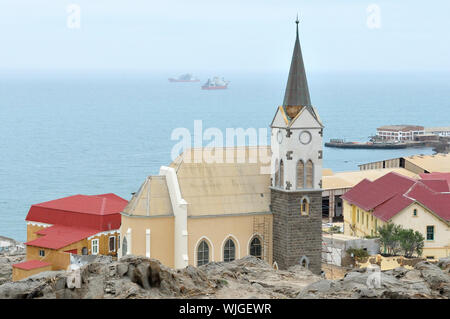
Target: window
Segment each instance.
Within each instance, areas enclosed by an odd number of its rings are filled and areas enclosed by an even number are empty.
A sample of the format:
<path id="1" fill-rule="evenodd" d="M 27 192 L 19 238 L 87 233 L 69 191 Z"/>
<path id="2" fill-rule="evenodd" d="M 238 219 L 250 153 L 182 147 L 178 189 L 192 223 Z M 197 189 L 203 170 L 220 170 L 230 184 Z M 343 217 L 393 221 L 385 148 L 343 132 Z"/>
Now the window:
<path id="1" fill-rule="evenodd" d="M 413 212 L 413 216 L 415 216 L 416 218 L 417 214 L 417 209 L 414 209 Z"/>
<path id="2" fill-rule="evenodd" d="M 82 255 L 88 255 L 88 248 L 87 247 L 83 247 L 81 251 Z"/>
<path id="3" fill-rule="evenodd" d="M 366 219 L 366 227 L 370 226 L 369 225 L 369 214 L 367 214 Z"/>
<path id="4" fill-rule="evenodd" d="M 94 255 L 98 254 L 98 252 L 99 246 L 98 248 L 99 241 L 98 239 L 94 239 L 93 241 L 92 239 L 91 247 L 92 245 L 91 249 L 92 255 Z"/>
<path id="5" fill-rule="evenodd" d="M 116 240 L 115 236 L 111 236 L 110 238 L 109 236 L 109 252 L 115 252 L 116 248 L 115 247 Z"/>
<path id="6" fill-rule="evenodd" d="M 39 250 L 39 255 L 40 257 L 44 257 L 45 255 L 45 250 Z"/>
<path id="7" fill-rule="evenodd" d="M 306 162 L 306 188 L 313 188 L 313 168 L 314 166 L 312 161 L 311 160 L 308 160 L 307 164 Z"/>
<path id="8" fill-rule="evenodd" d="M 206 241 L 204 240 L 202 240 L 198 246 L 197 253 L 197 266 L 205 265 L 205 264 L 209 263 L 209 247 Z"/>
<path id="9" fill-rule="evenodd" d="M 280 162 L 280 170 L 279 174 L 280 178 L 279 176 L 280 181 L 279 186 L 282 188 L 284 188 L 284 164 L 282 160 Z"/>
<path id="10" fill-rule="evenodd" d="M 307 197 L 303 197 L 301 200 L 301 215 L 309 215 L 309 199 Z"/>
<path id="11" fill-rule="evenodd" d="M 116 248 L 120 249 L 120 238 L 121 238 L 119 234 L 118 237 L 117 243 L 118 247 Z"/>
<path id="12" fill-rule="evenodd" d="M 427 259 L 434 259 L 434 256 L 426 256 Z"/>
<path id="13" fill-rule="evenodd" d="M 260 239 L 258 237 L 254 237 L 251 242 L 250 245 L 250 255 L 254 256 L 260 259 L 262 259 L 262 248 Z"/>
<path id="14" fill-rule="evenodd" d="M 304 162 L 301 160 L 299 160 L 297 164 L 297 188 L 304 188 L 305 184 L 304 177 Z"/>
<path id="15" fill-rule="evenodd" d="M 357 222 L 359 223 L 360 218 L 359 213 L 359 208 L 357 211 Z"/>
<path id="16" fill-rule="evenodd" d="M 235 245 L 232 239 L 228 239 L 225 244 L 224 249 L 224 261 L 227 262 L 235 260 Z"/>
<path id="17" fill-rule="evenodd" d="M 434 226 L 427 226 L 426 231 L 426 239 L 429 240 L 434 240 Z"/>

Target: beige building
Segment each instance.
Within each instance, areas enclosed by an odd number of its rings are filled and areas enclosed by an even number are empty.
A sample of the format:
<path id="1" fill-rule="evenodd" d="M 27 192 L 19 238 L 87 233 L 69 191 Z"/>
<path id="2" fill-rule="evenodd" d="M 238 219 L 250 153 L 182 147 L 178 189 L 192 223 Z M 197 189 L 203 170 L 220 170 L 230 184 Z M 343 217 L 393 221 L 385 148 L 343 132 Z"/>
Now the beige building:
<path id="1" fill-rule="evenodd" d="M 148 177 L 123 211 L 121 229 L 122 239 L 121 254 L 130 253 L 159 259 L 166 265 L 179 268 L 188 265 L 199 265 L 213 261 L 223 261 L 241 258 L 250 254 L 258 256 L 272 263 L 272 214 L 270 210 L 270 170 L 264 173 L 270 163 L 270 146 L 261 147 L 244 147 L 216 149 L 215 160 L 222 153 L 223 163 L 208 163 L 214 156 L 212 149 L 195 149 L 184 153 L 167 167 L 161 167 L 160 175 Z M 195 163 L 194 158 L 203 158 L 202 163 Z"/>
<path id="2" fill-rule="evenodd" d="M 367 163 L 359 165 L 360 170 L 376 169 L 387 168 L 404 168 L 416 174 L 424 173 L 441 172 L 450 172 L 450 154 L 437 154 L 435 155 L 415 155 L 407 157 L 403 157 Z"/>

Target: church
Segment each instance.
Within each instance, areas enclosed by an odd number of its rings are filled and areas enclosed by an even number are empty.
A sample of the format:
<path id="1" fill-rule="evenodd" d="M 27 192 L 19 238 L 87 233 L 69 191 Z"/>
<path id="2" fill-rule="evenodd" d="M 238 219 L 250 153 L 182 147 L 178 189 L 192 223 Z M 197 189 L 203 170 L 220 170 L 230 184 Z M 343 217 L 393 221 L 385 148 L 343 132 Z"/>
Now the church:
<path id="1" fill-rule="evenodd" d="M 194 148 L 185 151 L 167 166 L 161 166 L 159 175 L 148 176 L 122 212 L 121 232 L 119 255 L 134 254 L 158 259 L 165 265 L 176 268 L 182 268 L 188 265 L 198 266 L 211 262 L 226 262 L 252 255 L 262 259 L 279 269 L 285 269 L 299 263 L 319 275 L 321 271 L 322 236 L 321 224 L 322 216 L 322 148 L 323 125 L 316 109 L 311 102 L 300 44 L 297 18 L 295 44 L 283 104 L 273 109 L 275 114 L 271 124 L 271 146 L 233 147 L 221 151 L 234 161 L 215 161 L 205 160 L 205 154 L 218 151 L 205 152 L 203 148 Z M 196 157 L 197 152 L 202 152 L 203 162 L 188 160 Z M 253 156 L 257 151 L 260 156 Z M 270 169 L 264 169 L 268 164 Z"/>

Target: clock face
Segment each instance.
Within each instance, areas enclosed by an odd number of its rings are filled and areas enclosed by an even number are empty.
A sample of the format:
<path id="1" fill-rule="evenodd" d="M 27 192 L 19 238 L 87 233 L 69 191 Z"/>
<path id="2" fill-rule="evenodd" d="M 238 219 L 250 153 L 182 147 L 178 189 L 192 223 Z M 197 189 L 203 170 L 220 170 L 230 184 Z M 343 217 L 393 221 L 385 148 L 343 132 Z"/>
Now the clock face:
<path id="1" fill-rule="evenodd" d="M 299 136 L 299 139 L 301 143 L 305 145 L 310 143 L 312 139 L 311 133 L 307 131 L 302 131 Z"/>
<path id="2" fill-rule="evenodd" d="M 283 139 L 283 134 L 281 130 L 279 130 L 277 134 L 277 140 L 280 145 Z"/>

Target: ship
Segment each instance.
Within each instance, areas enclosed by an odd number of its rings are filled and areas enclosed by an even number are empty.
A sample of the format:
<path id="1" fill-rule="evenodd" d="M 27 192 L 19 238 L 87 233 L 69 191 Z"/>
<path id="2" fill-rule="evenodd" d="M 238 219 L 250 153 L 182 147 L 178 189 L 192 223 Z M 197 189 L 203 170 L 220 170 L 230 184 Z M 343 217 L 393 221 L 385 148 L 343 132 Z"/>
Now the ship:
<path id="1" fill-rule="evenodd" d="M 212 79 L 208 79 L 206 83 L 201 87 L 204 90 L 210 90 L 227 89 L 229 83 L 230 82 L 223 79 L 224 78 L 220 79 L 219 77 L 215 77 Z"/>
<path id="2" fill-rule="evenodd" d="M 172 82 L 199 82 L 200 80 L 196 78 L 191 74 L 189 73 L 188 73 L 180 75 L 178 78 L 169 78 L 169 81 Z"/>
<path id="3" fill-rule="evenodd" d="M 424 147 L 426 144 L 423 142 L 347 142 L 342 139 L 331 139 L 330 142 L 325 143 L 325 147 L 345 148 L 350 149 L 402 149 L 410 147 Z"/>

